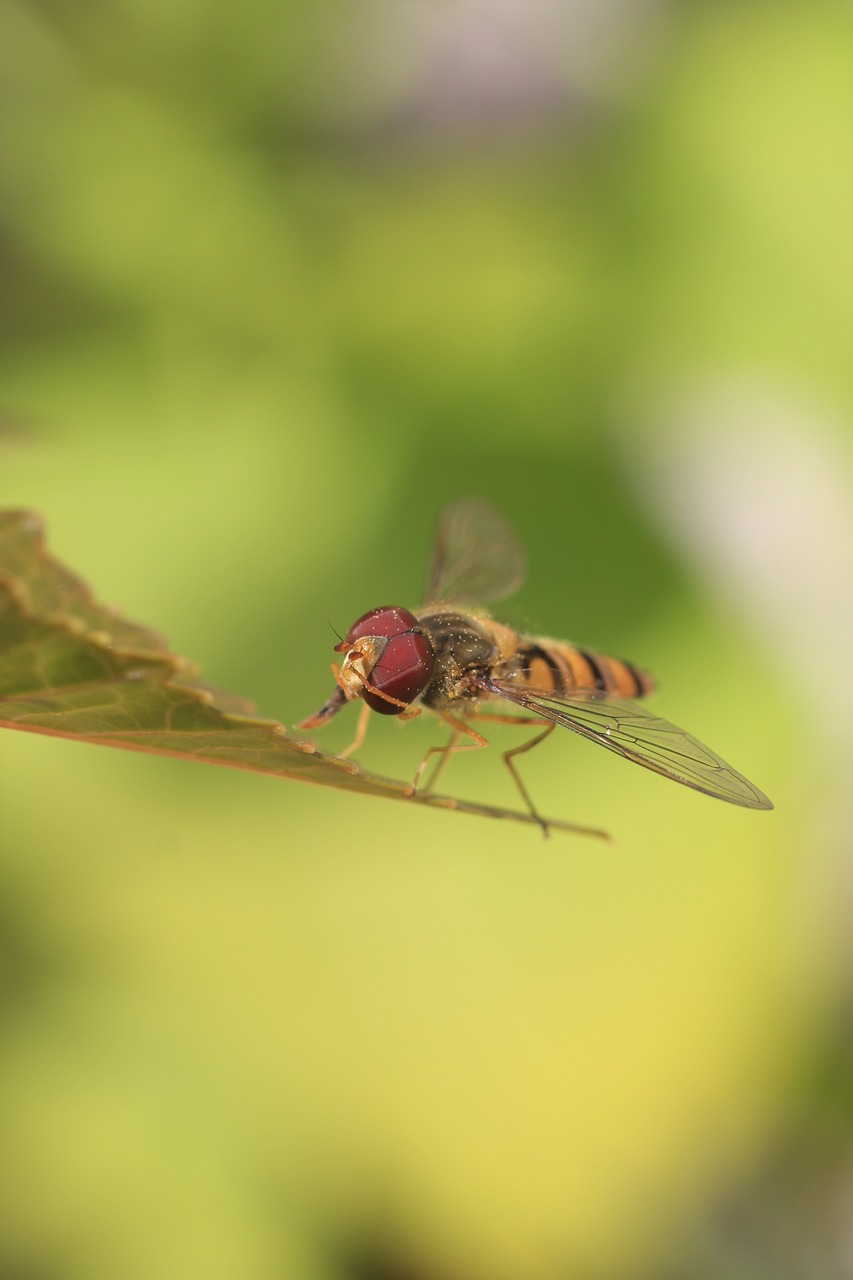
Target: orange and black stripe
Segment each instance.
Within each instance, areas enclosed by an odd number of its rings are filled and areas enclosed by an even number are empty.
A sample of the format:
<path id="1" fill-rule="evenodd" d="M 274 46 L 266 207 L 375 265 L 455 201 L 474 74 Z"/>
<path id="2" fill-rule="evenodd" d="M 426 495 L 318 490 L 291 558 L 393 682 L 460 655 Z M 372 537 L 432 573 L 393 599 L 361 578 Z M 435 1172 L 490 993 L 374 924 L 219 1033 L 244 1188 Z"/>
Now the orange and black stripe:
<path id="1" fill-rule="evenodd" d="M 598 689 L 616 697 L 637 698 L 649 693 L 654 687 L 653 678 L 630 662 L 565 643 L 550 640 L 540 642 L 527 640 L 520 645 L 516 655 L 524 681 L 529 687 L 561 694 L 570 693 L 572 689 Z"/>

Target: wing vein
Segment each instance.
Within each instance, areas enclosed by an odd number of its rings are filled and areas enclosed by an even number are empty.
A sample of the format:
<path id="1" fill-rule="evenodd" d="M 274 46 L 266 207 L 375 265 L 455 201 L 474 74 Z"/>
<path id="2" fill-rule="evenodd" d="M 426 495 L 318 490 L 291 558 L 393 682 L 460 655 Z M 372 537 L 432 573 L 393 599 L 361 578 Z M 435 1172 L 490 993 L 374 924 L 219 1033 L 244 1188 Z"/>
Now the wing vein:
<path id="1" fill-rule="evenodd" d="M 504 698 L 556 724 L 571 730 L 621 756 L 682 784 L 727 802 L 754 809 L 772 809 L 772 803 L 759 789 L 707 746 L 680 728 L 638 705 L 612 696 L 599 689 L 577 689 L 561 694 L 514 685 L 511 681 L 485 678 L 482 683 L 485 692 Z"/>

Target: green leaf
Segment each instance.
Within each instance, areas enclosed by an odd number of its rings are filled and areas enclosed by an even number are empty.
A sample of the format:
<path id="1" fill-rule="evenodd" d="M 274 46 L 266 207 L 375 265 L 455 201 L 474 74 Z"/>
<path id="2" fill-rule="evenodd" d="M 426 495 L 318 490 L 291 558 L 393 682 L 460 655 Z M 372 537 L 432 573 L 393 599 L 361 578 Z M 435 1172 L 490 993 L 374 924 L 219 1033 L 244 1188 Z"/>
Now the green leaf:
<path id="1" fill-rule="evenodd" d="M 461 801 L 430 793 L 413 794 L 411 785 L 365 772 L 354 762 L 320 752 L 313 743 L 290 735 L 280 722 L 256 717 L 247 700 L 205 684 L 193 664 L 171 652 L 157 633 L 121 617 L 97 603 L 83 582 L 46 552 L 40 519 L 24 511 L 0 511 L 0 726 L 260 772 L 376 796 L 496 818 L 533 822 L 529 814 Z M 554 828 L 579 829 L 555 820 Z"/>

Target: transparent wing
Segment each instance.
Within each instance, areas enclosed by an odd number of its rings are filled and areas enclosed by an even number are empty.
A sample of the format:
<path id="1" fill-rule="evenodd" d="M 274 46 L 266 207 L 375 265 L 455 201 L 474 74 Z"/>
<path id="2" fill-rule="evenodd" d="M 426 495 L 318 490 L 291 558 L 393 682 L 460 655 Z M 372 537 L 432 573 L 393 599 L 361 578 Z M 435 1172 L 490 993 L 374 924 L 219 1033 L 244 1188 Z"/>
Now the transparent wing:
<path id="1" fill-rule="evenodd" d="M 773 805 L 761 791 L 713 751 L 686 732 L 637 704 L 612 698 L 600 690 L 575 690 L 565 696 L 516 686 L 510 682 L 483 678 L 482 688 L 579 734 L 630 760 L 694 789 L 728 802 L 755 809 L 772 809 Z"/>
<path id="2" fill-rule="evenodd" d="M 506 598 L 519 589 L 525 577 L 526 556 L 514 532 L 500 513 L 481 499 L 466 498 L 457 501 L 446 508 L 439 520 L 428 578 L 424 603 L 452 602 L 473 604 L 492 602 Z"/>

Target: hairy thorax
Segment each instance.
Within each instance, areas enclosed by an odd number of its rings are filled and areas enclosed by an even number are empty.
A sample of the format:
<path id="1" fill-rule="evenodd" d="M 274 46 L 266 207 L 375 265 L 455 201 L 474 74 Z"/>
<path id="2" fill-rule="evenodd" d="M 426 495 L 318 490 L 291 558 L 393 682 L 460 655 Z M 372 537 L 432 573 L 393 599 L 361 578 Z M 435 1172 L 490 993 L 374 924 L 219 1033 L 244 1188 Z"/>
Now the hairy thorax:
<path id="1" fill-rule="evenodd" d="M 429 635 L 435 655 L 435 668 L 433 676 L 422 698 L 424 705 L 434 710 L 441 710 L 453 702 L 460 711 L 460 702 L 474 705 L 483 698 L 482 685 L 477 692 L 478 678 L 493 673 L 507 660 L 517 644 L 516 632 L 493 621 L 487 614 L 466 610 L 462 613 L 452 606 L 434 607 L 419 616 L 419 621 Z"/>

